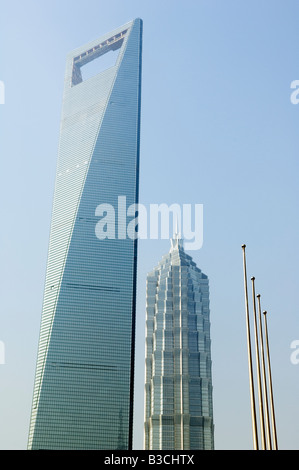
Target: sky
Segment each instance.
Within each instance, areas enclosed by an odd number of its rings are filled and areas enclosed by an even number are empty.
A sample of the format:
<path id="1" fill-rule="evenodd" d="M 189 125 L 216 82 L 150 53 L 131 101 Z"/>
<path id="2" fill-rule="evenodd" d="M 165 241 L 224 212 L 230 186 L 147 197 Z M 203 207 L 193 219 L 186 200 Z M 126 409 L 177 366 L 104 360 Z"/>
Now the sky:
<path id="1" fill-rule="evenodd" d="M 298 292 L 298 142 L 299 104 L 291 100 L 291 83 L 299 78 L 298 20 L 299 4 L 296 0 L 274 1 L 214 0 L 120 0 L 75 2 L 68 0 L 1 0 L 0 37 L 0 85 L 5 87 L 5 103 L 0 103 L 1 215 L 0 276 L 1 280 L 0 343 L 4 352 L 0 358 L 0 449 L 26 449 L 36 362 L 54 187 L 66 54 L 139 16 L 143 21 L 142 101 L 141 124 L 140 201 L 145 204 L 203 204 L 203 246 L 188 253 L 210 280 L 210 297 L 215 448 L 221 450 L 253 449 L 247 357 L 242 255 L 242 243 L 246 244 L 248 278 L 255 275 L 257 292 L 261 294 L 262 309 L 267 311 L 278 442 L 279 449 L 299 449 L 299 352 L 295 361 L 291 344 L 299 339 Z M 145 296 L 146 275 L 170 248 L 169 240 L 147 240 L 139 240 L 137 299 L 134 449 L 142 449 L 143 417 Z"/>

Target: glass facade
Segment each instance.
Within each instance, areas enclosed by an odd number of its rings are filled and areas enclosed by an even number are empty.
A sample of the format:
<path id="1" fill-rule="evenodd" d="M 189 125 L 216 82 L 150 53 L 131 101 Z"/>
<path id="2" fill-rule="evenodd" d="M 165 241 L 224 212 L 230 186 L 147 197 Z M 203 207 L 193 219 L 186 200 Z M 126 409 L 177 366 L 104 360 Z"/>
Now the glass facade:
<path id="1" fill-rule="evenodd" d="M 182 241 L 175 236 L 170 251 L 147 277 L 146 316 L 145 412 L 144 437 L 144 449 L 149 450 L 212 450 L 214 446 L 214 432 L 212 398 L 211 353 L 209 299 L 208 277 L 199 270 L 191 257 L 185 253 Z"/>
<path id="2" fill-rule="evenodd" d="M 138 202 L 140 112 L 141 74 L 142 21 L 137 19 L 70 53 L 67 57 L 57 167 L 39 346 L 28 445 L 28 449 L 63 449 L 67 450 L 104 449 L 131 449 L 132 443 L 134 362 L 137 240 L 118 236 L 117 229 L 114 238 L 99 239 L 96 235 L 96 226 L 99 220 L 96 209 L 101 204 L 108 204 L 115 208 L 115 217 L 117 221 L 118 196 L 126 196 L 127 206 Z M 99 61 L 109 51 L 118 51 L 115 64 L 85 80 L 82 72 L 85 65 L 94 60 Z M 119 224 L 122 234 L 125 227 Z"/>

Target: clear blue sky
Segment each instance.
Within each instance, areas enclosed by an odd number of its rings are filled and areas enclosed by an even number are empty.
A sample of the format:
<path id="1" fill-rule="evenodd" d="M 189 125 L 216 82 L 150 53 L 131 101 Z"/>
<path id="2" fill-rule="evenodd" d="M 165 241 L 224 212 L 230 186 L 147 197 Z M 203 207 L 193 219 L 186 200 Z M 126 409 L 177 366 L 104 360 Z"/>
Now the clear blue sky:
<path id="1" fill-rule="evenodd" d="M 0 366 L 0 449 L 26 449 L 38 342 L 56 164 L 66 53 L 137 17 L 144 20 L 140 200 L 145 203 L 204 204 L 204 242 L 201 250 L 190 252 L 197 264 L 210 277 L 215 436 L 216 449 L 252 449 L 249 396 L 241 244 L 247 243 L 248 275 L 256 277 L 256 287 L 262 297 L 262 308 L 269 311 L 269 329 L 279 448 L 299 450 L 299 366 L 291 363 L 291 342 L 299 339 L 298 292 L 298 141 L 299 105 L 290 103 L 291 81 L 299 79 L 298 34 L 299 3 L 295 0 L 278 1 L 206 0 L 120 0 L 75 2 L 67 0 L 46 0 L 2 1 L 0 24 L 0 78 L 5 84 L 5 105 L 0 105 L 1 193 L 1 294 L 0 339 L 5 345 L 5 364 Z M 168 240 L 143 240 L 139 245 L 137 346 L 136 379 L 135 448 L 142 447 L 143 411 L 145 284 L 146 274 L 169 248 Z"/>

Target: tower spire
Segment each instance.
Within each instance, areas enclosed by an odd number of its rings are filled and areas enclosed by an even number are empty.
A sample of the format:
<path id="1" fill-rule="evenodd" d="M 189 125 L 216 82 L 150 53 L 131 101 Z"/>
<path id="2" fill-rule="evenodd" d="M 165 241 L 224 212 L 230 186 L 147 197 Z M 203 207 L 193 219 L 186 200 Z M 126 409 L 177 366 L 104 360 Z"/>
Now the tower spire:
<path id="1" fill-rule="evenodd" d="M 178 228 L 178 216 L 176 213 L 175 218 L 175 224 L 173 236 L 171 240 L 171 251 L 177 249 L 183 249 L 183 239 L 181 238 L 181 234 Z"/>

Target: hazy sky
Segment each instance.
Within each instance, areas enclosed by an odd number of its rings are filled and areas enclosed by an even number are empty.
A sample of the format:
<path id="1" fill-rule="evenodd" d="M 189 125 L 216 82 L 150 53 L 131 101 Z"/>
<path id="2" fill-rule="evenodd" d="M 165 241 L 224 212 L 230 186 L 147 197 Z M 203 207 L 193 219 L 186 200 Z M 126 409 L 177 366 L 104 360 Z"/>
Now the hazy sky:
<path id="1" fill-rule="evenodd" d="M 215 443 L 217 449 L 252 449 L 252 438 L 249 395 L 241 244 L 247 244 L 248 276 L 256 276 L 256 289 L 261 294 L 262 308 L 267 309 L 279 448 L 284 449 L 299 449 L 299 365 L 291 362 L 291 343 L 299 338 L 298 295 L 298 141 L 299 106 L 291 102 L 291 83 L 299 78 L 298 20 L 299 4 L 296 0 L 183 0 L 134 0 L 84 1 L 54 0 L 2 1 L 0 23 L 0 80 L 5 86 L 5 104 L 0 104 L 1 186 L 1 295 L 0 340 L 5 347 L 5 364 L 0 364 L 0 449 L 26 449 L 38 342 L 50 226 L 66 56 L 68 52 L 139 16 L 144 22 L 143 53 L 140 203 L 203 204 L 203 248 L 188 252 L 210 280 L 210 295 L 214 401 Z M 145 276 L 169 248 L 169 240 L 143 240 L 139 243 L 136 364 L 135 448 L 142 448 L 144 360 Z"/>

